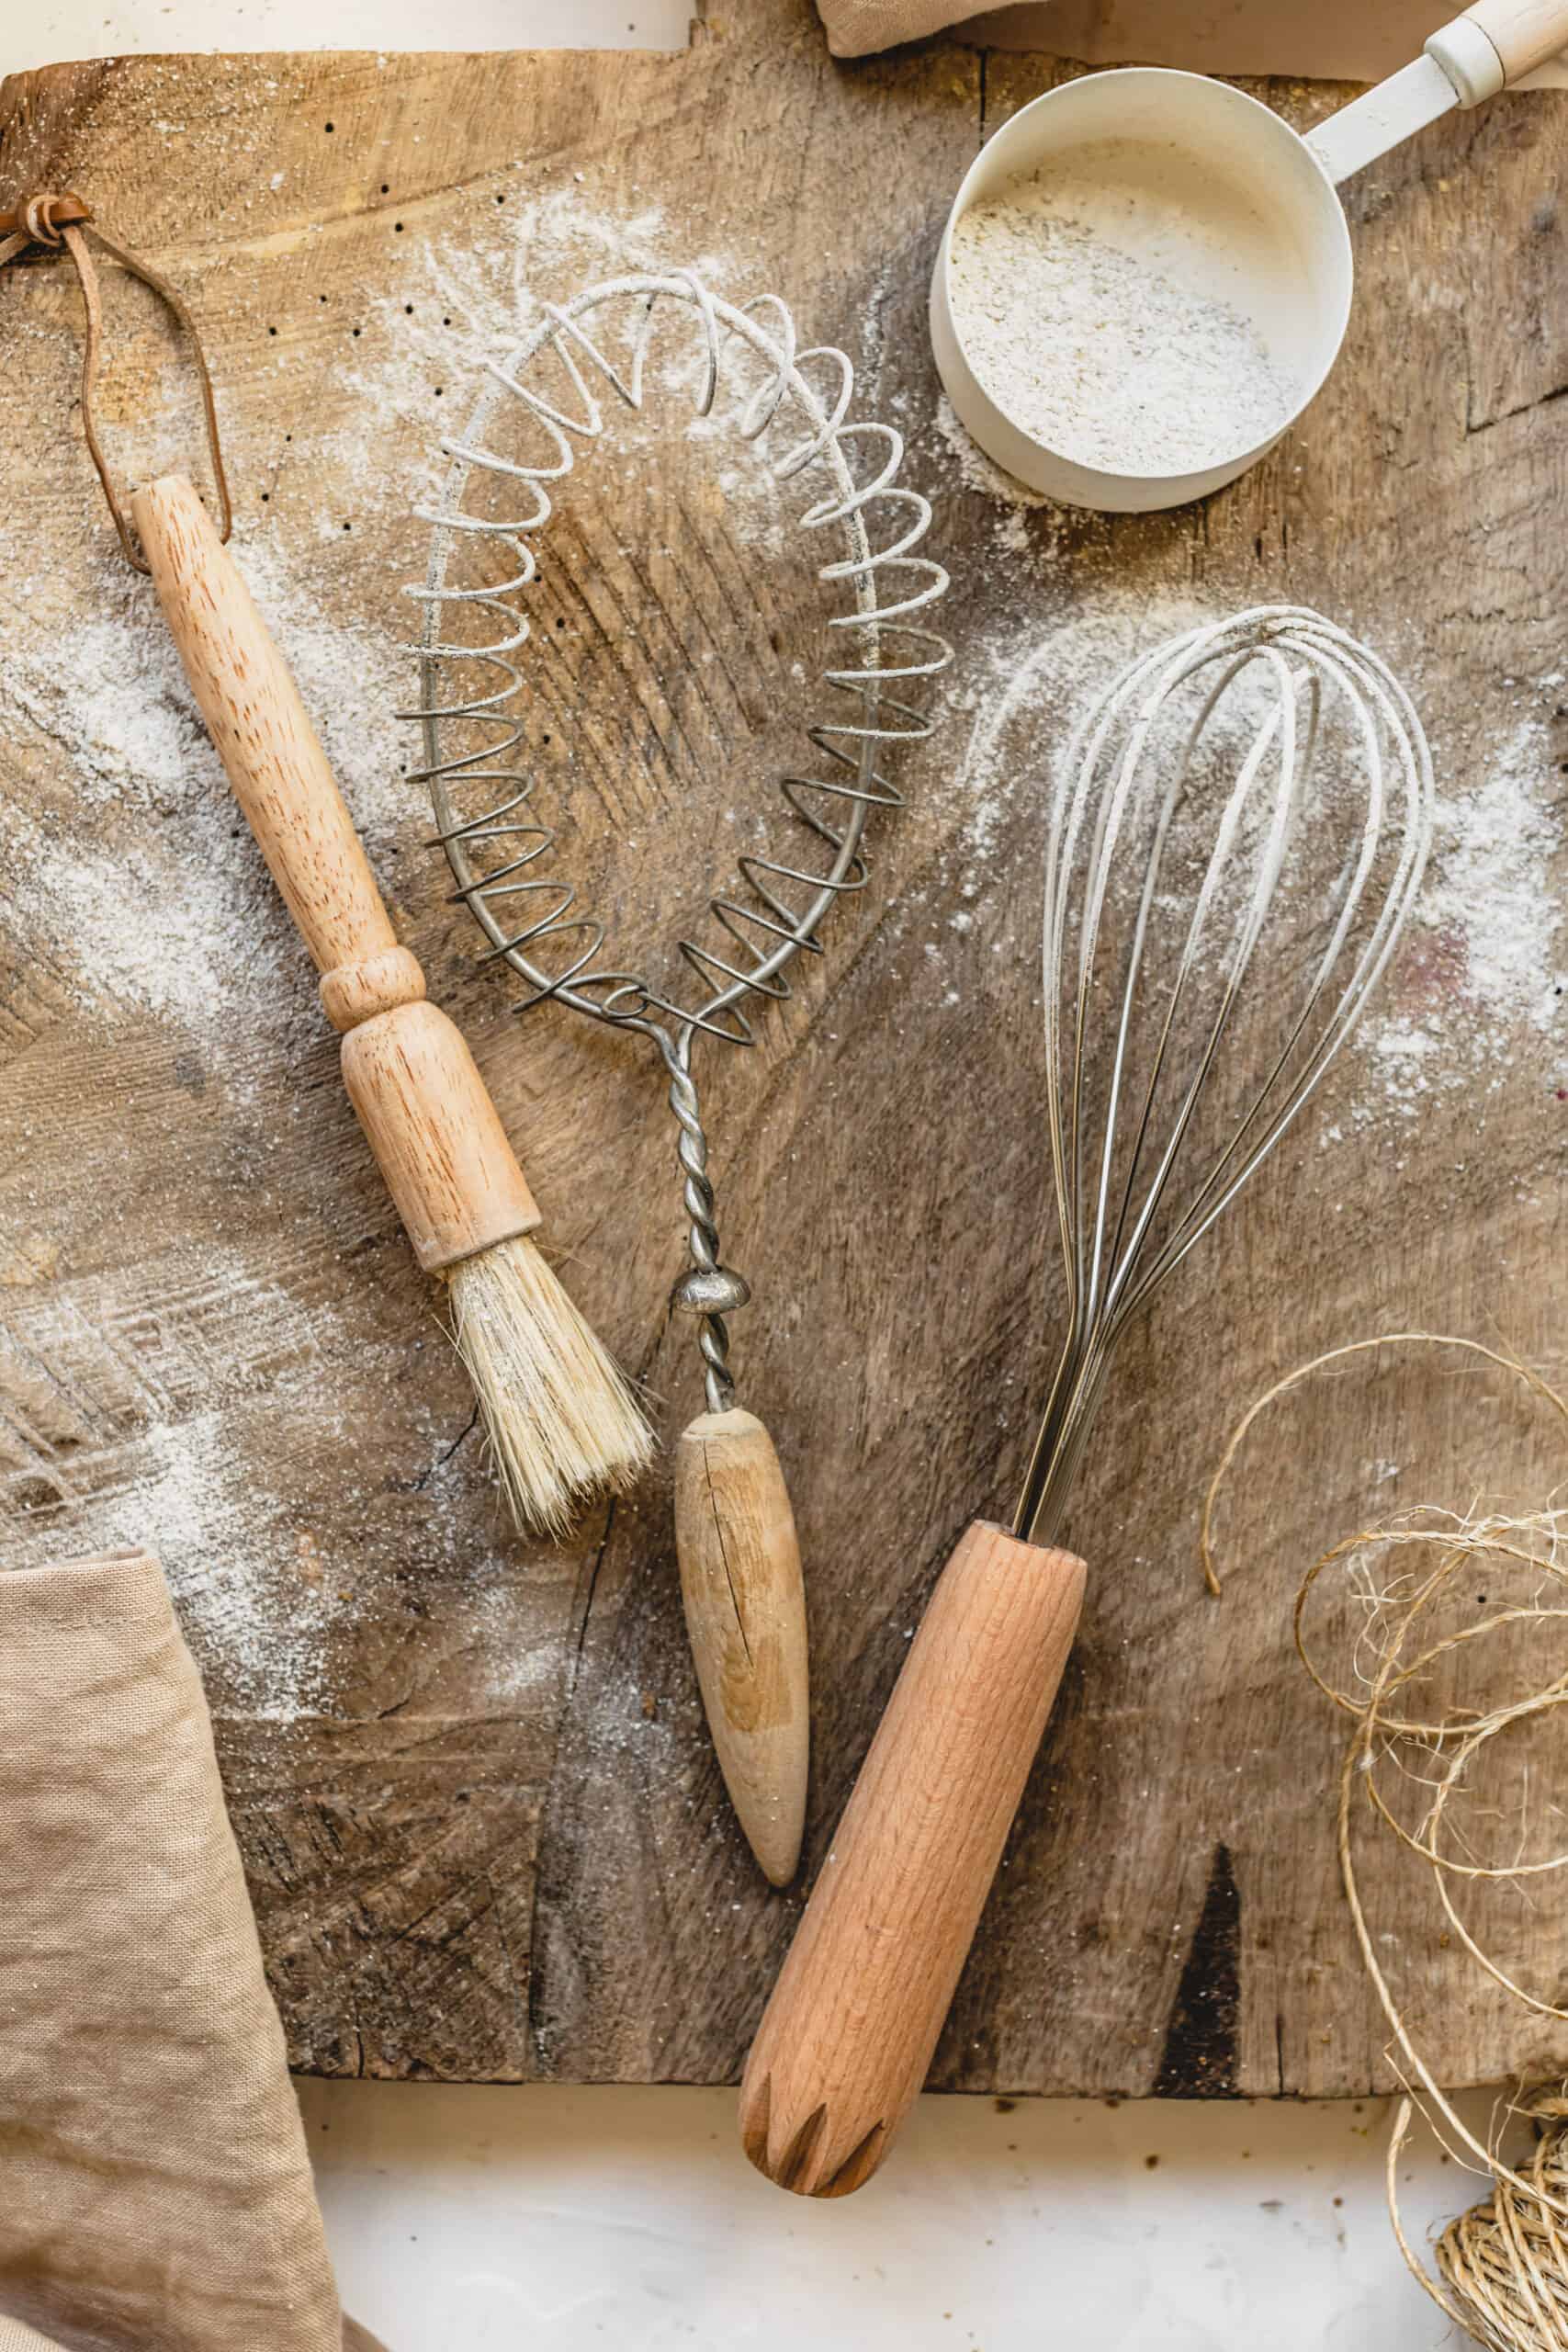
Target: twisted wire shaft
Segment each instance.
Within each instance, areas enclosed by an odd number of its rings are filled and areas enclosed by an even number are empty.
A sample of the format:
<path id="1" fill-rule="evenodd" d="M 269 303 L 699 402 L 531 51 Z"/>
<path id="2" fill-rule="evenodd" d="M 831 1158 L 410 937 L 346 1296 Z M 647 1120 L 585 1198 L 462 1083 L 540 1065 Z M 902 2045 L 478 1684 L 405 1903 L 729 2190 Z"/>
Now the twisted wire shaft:
<path id="1" fill-rule="evenodd" d="M 722 1412 L 735 1403 L 736 1385 L 728 1364 L 729 1341 L 725 1310 L 745 1304 L 750 1293 L 744 1280 L 721 1265 L 713 1186 L 707 1173 L 707 1141 L 700 1115 L 697 1091 L 689 1068 L 692 1032 L 688 1030 L 666 1057 L 671 1074 L 668 1100 L 679 1129 L 677 1153 L 682 1174 L 682 1201 L 689 1220 L 688 1243 L 693 1270 L 677 1287 L 676 1303 L 699 1315 L 698 1347 L 704 1361 L 706 1404 L 709 1412 Z"/>

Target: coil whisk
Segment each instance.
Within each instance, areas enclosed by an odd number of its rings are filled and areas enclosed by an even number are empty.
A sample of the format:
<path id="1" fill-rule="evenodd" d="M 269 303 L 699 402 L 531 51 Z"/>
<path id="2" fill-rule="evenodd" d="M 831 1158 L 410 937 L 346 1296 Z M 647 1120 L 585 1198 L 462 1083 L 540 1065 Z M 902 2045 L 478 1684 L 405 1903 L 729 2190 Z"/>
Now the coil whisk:
<path id="1" fill-rule="evenodd" d="M 771 293 L 737 307 L 718 297 L 691 270 L 614 277 L 548 305 L 514 347 L 491 360 L 463 429 L 442 446 L 446 467 L 438 500 L 420 514 L 432 531 L 425 579 L 409 591 L 424 607 L 419 641 L 422 769 L 459 901 L 525 987 L 518 1011 L 549 1001 L 653 1041 L 669 1072 L 692 1260 L 674 1303 L 699 1317 L 710 1410 L 734 1401 L 725 1317 L 750 1295 L 743 1280 L 722 1266 L 705 1135 L 690 1061 L 697 1035 L 751 1046 L 756 1003 L 787 1001 L 795 956 L 822 952 L 819 930 L 831 907 L 866 888 L 865 831 L 873 811 L 904 805 L 886 764 L 931 734 L 934 718 L 915 696 L 953 658 L 926 615 L 949 584 L 944 568 L 919 549 L 932 518 L 929 501 L 897 481 L 905 447 L 896 427 L 851 415 L 855 377 L 847 355 L 828 345 L 800 348 L 790 311 Z M 813 567 L 829 600 L 829 654 L 818 678 L 828 702 L 804 730 L 813 756 L 778 782 L 800 849 L 742 854 L 735 882 L 708 899 L 709 934 L 676 943 L 693 986 L 680 993 L 609 960 L 605 929 L 549 864 L 557 831 L 536 808 L 517 702 L 525 684 L 526 593 L 539 573 L 535 542 L 556 511 L 555 486 L 572 471 L 580 447 L 606 436 L 605 399 L 642 411 L 656 325 L 669 318 L 690 327 L 700 371 L 694 414 L 712 416 L 731 353 L 751 370 L 739 394 L 733 429 L 749 443 L 778 430 L 785 445 L 767 461 L 781 485 L 816 474 L 822 487 L 794 520 L 808 545 L 824 534 L 835 544 Z M 507 513 L 475 512 L 469 501 L 478 477 Z M 521 426 L 536 439 L 531 454 L 499 445 Z M 473 576 L 500 549 L 505 574 L 498 582 Z M 606 325 L 630 324 L 625 349 L 609 350 Z M 530 378 L 544 361 L 556 372 L 549 390 Z"/>

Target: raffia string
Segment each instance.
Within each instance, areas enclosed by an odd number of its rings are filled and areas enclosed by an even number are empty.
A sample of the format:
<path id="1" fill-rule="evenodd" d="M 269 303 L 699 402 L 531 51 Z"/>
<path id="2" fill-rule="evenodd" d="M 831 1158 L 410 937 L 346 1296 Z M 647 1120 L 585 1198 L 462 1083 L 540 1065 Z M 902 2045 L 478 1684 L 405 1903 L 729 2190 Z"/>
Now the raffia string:
<path id="1" fill-rule="evenodd" d="M 69 190 L 26 197 L 0 215 L 0 272 L 32 248 L 66 252 L 73 265 L 82 293 L 85 315 L 80 400 L 85 437 L 125 556 L 138 571 L 148 570 L 118 496 L 96 426 L 96 389 L 103 342 L 103 312 L 98 270 L 85 232 L 90 228 L 98 247 L 145 285 L 166 305 L 189 344 L 197 377 L 214 483 L 220 537 L 226 542 L 231 535 L 231 511 L 212 387 L 202 342 L 191 311 L 176 288 L 156 269 L 106 235 L 82 196 Z"/>
<path id="2" fill-rule="evenodd" d="M 1341 1875 L 1359 1951 L 1393 2034 L 1390 2056 L 1405 2088 L 1390 2138 L 1386 2178 L 1392 2224 L 1409 2270 L 1446 2315 L 1491 2352 L 1568 2352 L 1568 2081 L 1537 2086 L 1514 2101 L 1509 2112 L 1533 2121 L 1539 2138 L 1524 2170 L 1504 2162 L 1497 2143 L 1478 2140 L 1443 2093 L 1416 2042 L 1377 1955 L 1359 1889 L 1351 1841 L 1358 1791 L 1380 1824 L 1428 1868 L 1451 1929 L 1477 1964 L 1506 1992 L 1545 2018 L 1568 2019 L 1568 2011 L 1521 1986 L 1484 1948 L 1460 1913 L 1455 1881 L 1525 1881 L 1568 1868 L 1568 1852 L 1500 1867 L 1461 1859 L 1446 1831 L 1450 1805 L 1483 1749 L 1499 1736 L 1568 1702 L 1568 1670 L 1554 1672 L 1522 1697 L 1488 1708 L 1460 1706 L 1421 1714 L 1416 1694 L 1438 1662 L 1526 1622 L 1549 1633 L 1568 1615 L 1568 1512 L 1551 1508 L 1520 1515 L 1458 1515 L 1428 1509 L 1403 1515 L 1338 1542 L 1310 1565 L 1297 1591 L 1293 1618 L 1295 1648 L 1316 1688 L 1354 1721 L 1339 1776 L 1337 1837 Z M 1358 1671 L 1359 1691 L 1339 1688 L 1322 1671 L 1307 1644 L 1306 1619 L 1314 1591 L 1325 1571 L 1375 1551 L 1409 1561 L 1410 1574 L 1376 1597 L 1373 1617 L 1383 1622 L 1374 1665 Z M 1491 2195 L 1450 2223 L 1435 2246 L 1436 2278 L 1411 2245 L 1399 2212 L 1396 2171 L 1418 2108 L 1435 2134 L 1467 2150 L 1492 2184 Z M 1228 1441 L 1204 1501 L 1199 1543 L 1208 1589 L 1220 1592 L 1213 1543 L 1216 1504 L 1249 1430 L 1269 1407 L 1331 1364 L 1393 1346 L 1461 1351 L 1483 1359 L 1518 1382 L 1568 1430 L 1568 1402 L 1527 1365 L 1472 1340 L 1412 1331 L 1351 1343 L 1303 1363 L 1254 1404 Z M 1530 1599 L 1434 1638 L 1436 1609 L 1454 1580 L 1484 1557 L 1535 1580 Z M 1415 1829 L 1397 1819 L 1377 1780 L 1400 1741 L 1416 1741 L 1435 1761 L 1424 1814 Z M 1568 1638 L 1551 1643 L 1555 1664 L 1568 1659 Z"/>

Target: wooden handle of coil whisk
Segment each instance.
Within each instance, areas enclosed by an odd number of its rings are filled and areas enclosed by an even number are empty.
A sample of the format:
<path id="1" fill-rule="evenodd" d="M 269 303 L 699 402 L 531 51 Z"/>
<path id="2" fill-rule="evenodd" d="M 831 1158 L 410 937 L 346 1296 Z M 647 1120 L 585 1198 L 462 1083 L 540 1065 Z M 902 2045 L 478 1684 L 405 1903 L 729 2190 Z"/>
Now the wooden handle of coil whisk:
<path id="1" fill-rule="evenodd" d="M 699 1416 L 681 1435 L 675 1457 L 675 1524 L 683 1606 L 711 1736 L 738 1818 L 761 1868 L 774 1885 L 785 1885 L 796 1871 L 804 1827 L 809 1754 L 808 1660 L 804 1585 L 794 1515 L 777 1455 L 765 1426 L 748 1410 L 733 1408 Z"/>
<path id="2" fill-rule="evenodd" d="M 1074 1555 L 1021 1543 L 994 1525 L 977 1521 L 965 1532 L 936 1587 L 821 1870 L 749 2056 L 739 2103 L 742 2142 L 749 2159 L 780 2186 L 805 2196 L 833 2197 L 856 2189 L 875 2171 L 924 2080 L 1027 1780 L 1077 1628 L 1086 1571 Z"/>
<path id="3" fill-rule="evenodd" d="M 539 1213 L 476 1065 L 455 1024 L 424 1000 L 425 979 L 415 956 L 398 944 L 367 861 L 321 746 L 276 643 L 193 485 L 170 476 L 136 493 L 132 510 L 154 585 L 193 692 L 239 805 L 319 970 L 325 1012 L 343 1035 L 344 1081 L 423 1268 L 434 1272 L 538 1226 Z"/>

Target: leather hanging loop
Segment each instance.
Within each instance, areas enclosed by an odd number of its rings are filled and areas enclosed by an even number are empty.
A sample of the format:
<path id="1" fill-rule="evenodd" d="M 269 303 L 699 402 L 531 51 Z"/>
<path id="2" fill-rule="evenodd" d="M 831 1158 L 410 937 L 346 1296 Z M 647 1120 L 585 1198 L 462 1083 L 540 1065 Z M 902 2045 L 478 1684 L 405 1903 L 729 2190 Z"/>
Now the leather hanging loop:
<path id="1" fill-rule="evenodd" d="M 146 286 L 164 302 L 189 344 L 197 376 L 213 480 L 220 539 L 227 542 L 231 531 L 231 507 L 210 376 L 198 330 L 187 304 L 170 280 L 104 233 L 85 199 L 73 190 L 32 193 L 0 214 L 0 270 L 33 247 L 67 253 L 75 269 L 85 312 L 81 390 L 83 426 L 87 447 L 127 560 L 142 574 L 150 571 L 119 498 L 98 432 L 95 399 L 104 338 L 101 286 L 96 257 L 85 233 L 89 229 L 98 248 Z"/>

